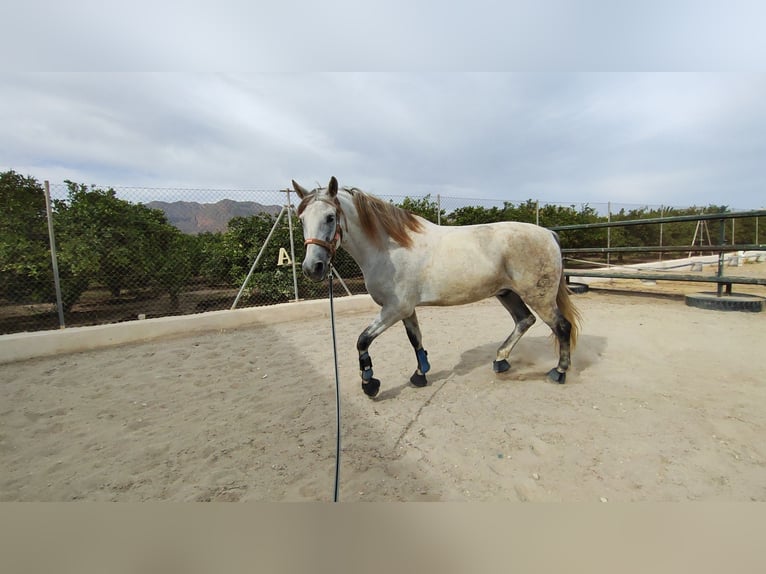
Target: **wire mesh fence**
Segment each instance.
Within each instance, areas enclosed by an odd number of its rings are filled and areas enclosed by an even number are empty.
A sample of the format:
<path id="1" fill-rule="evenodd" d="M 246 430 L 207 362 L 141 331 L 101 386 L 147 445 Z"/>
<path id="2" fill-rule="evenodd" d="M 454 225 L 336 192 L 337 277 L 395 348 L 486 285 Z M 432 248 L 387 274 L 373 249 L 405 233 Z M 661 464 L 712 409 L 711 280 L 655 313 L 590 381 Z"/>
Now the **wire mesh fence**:
<path id="1" fill-rule="evenodd" d="M 302 230 L 293 208 L 297 202 L 295 195 L 276 189 L 183 189 L 128 187 L 101 188 L 68 182 L 49 185 L 50 203 L 46 205 L 46 185 L 8 171 L 0 175 L 0 192 L 4 213 L 0 226 L 0 334 L 116 322 L 225 309 L 269 304 L 327 297 L 327 285 L 307 281 L 299 267 L 304 255 Z M 508 220 L 527 221 L 548 227 L 608 220 L 612 218 L 651 218 L 680 209 L 655 206 L 574 203 L 570 204 L 541 203 L 534 200 L 508 200 L 440 197 L 380 196 L 444 226 Z M 680 241 L 691 243 L 702 231 L 691 222 L 684 227 L 660 229 L 665 237 L 643 237 L 637 228 L 599 229 L 568 235 L 562 232 L 562 244 L 569 247 L 624 245 Z M 361 270 L 345 251 L 339 250 L 334 264 L 349 293 L 365 293 Z M 739 220 L 730 232 L 732 241 L 741 236 L 758 243 L 758 221 Z M 54 233 L 55 243 L 51 241 L 49 223 Z"/>

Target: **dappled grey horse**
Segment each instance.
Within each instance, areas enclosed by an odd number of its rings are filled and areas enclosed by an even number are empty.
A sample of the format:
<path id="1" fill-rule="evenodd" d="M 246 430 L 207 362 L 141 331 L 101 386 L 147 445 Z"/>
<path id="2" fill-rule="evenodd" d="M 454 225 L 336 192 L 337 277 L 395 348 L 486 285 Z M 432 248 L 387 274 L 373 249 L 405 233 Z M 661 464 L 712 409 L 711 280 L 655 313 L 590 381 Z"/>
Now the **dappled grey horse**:
<path id="1" fill-rule="evenodd" d="M 430 368 L 422 339 L 415 308 L 424 305 L 444 306 L 464 304 L 496 296 L 515 320 L 515 329 L 498 349 L 493 365 L 496 373 L 510 369 L 508 358 L 515 345 L 536 320 L 530 308 L 551 328 L 558 344 L 559 362 L 548 374 L 548 379 L 563 384 L 577 336 L 579 315 L 571 300 L 564 278 L 561 252 L 557 236 L 551 231 L 529 223 L 511 222 L 464 226 L 439 226 L 355 188 L 339 188 L 336 178 L 332 176 L 327 187 L 308 191 L 293 181 L 293 187 L 301 199 L 298 211 L 304 230 L 306 253 L 302 266 L 306 277 L 318 281 L 327 277 L 335 251 L 342 246 L 358 264 L 364 276 L 367 291 L 381 308 L 380 313 L 359 336 L 357 345 L 363 391 L 372 398 L 379 392 L 380 381 L 374 378 L 369 348 L 374 339 L 398 321 L 402 321 L 417 358 L 417 367 L 409 381 L 419 388 L 428 384 L 425 375 Z"/>

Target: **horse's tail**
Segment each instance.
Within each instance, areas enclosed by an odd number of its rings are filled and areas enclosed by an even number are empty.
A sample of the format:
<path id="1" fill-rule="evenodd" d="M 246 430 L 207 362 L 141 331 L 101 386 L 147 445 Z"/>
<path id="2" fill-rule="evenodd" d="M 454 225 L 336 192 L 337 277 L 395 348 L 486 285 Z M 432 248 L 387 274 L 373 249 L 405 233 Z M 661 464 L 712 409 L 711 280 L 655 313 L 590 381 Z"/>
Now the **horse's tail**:
<path id="1" fill-rule="evenodd" d="M 572 301 L 570 296 L 572 292 L 568 287 L 563 268 L 562 271 L 557 294 L 556 303 L 560 312 L 567 321 L 571 324 L 570 339 L 570 349 L 574 350 L 580 329 L 581 317 L 580 313 Z M 560 251 L 561 248 L 560 239 L 558 234 L 554 231 L 550 231 Z"/>
<path id="2" fill-rule="evenodd" d="M 567 321 L 571 324 L 570 341 L 570 347 L 572 351 L 575 348 L 580 328 L 581 319 L 581 315 L 570 297 L 571 293 L 562 270 L 562 273 L 557 294 L 556 303 L 560 312 Z"/>

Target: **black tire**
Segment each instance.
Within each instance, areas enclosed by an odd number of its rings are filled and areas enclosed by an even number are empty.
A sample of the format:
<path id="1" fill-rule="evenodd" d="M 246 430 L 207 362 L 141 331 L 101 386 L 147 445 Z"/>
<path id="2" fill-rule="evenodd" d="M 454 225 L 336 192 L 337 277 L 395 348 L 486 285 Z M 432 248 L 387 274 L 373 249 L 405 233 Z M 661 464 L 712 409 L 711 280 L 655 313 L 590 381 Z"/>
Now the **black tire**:
<path id="1" fill-rule="evenodd" d="M 708 310 L 730 311 L 761 312 L 763 309 L 765 299 L 756 295 L 742 294 L 733 295 L 731 294 L 718 296 L 716 292 L 702 292 L 704 293 L 687 294 L 685 297 L 686 305 Z"/>
<path id="2" fill-rule="evenodd" d="M 567 285 L 571 293 L 576 294 L 581 294 L 586 292 L 589 290 L 589 286 L 586 284 L 573 282 L 575 283 L 568 283 Z"/>

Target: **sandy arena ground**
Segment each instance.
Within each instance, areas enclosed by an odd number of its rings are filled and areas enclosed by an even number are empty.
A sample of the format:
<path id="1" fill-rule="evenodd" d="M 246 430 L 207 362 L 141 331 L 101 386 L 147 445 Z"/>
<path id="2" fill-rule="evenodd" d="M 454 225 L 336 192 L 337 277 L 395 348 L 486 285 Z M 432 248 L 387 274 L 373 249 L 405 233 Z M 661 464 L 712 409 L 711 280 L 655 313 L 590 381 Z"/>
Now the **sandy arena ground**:
<path id="1" fill-rule="evenodd" d="M 371 348 L 376 377 L 383 381 L 379 397 L 371 401 L 360 391 L 355 339 L 372 317 L 368 314 L 343 315 L 337 319 L 342 403 L 341 501 L 752 501 L 766 501 L 766 392 L 762 355 L 766 347 L 766 313 L 708 311 L 689 307 L 678 296 L 636 295 L 594 289 L 574 298 L 585 320 L 566 385 L 548 383 L 544 374 L 557 362 L 548 328 L 539 321 L 516 346 L 510 372 L 497 376 L 490 368 L 496 348 L 512 329 L 511 319 L 496 300 L 455 308 L 421 308 L 418 315 L 432 366 L 428 387 L 417 389 L 407 383 L 416 361 L 401 324 L 384 333 Z M 335 392 L 330 329 L 327 319 L 310 319 L 0 365 L 0 501 L 332 501 L 335 461 Z M 686 291 L 711 290 L 709 285 L 683 285 Z"/>

